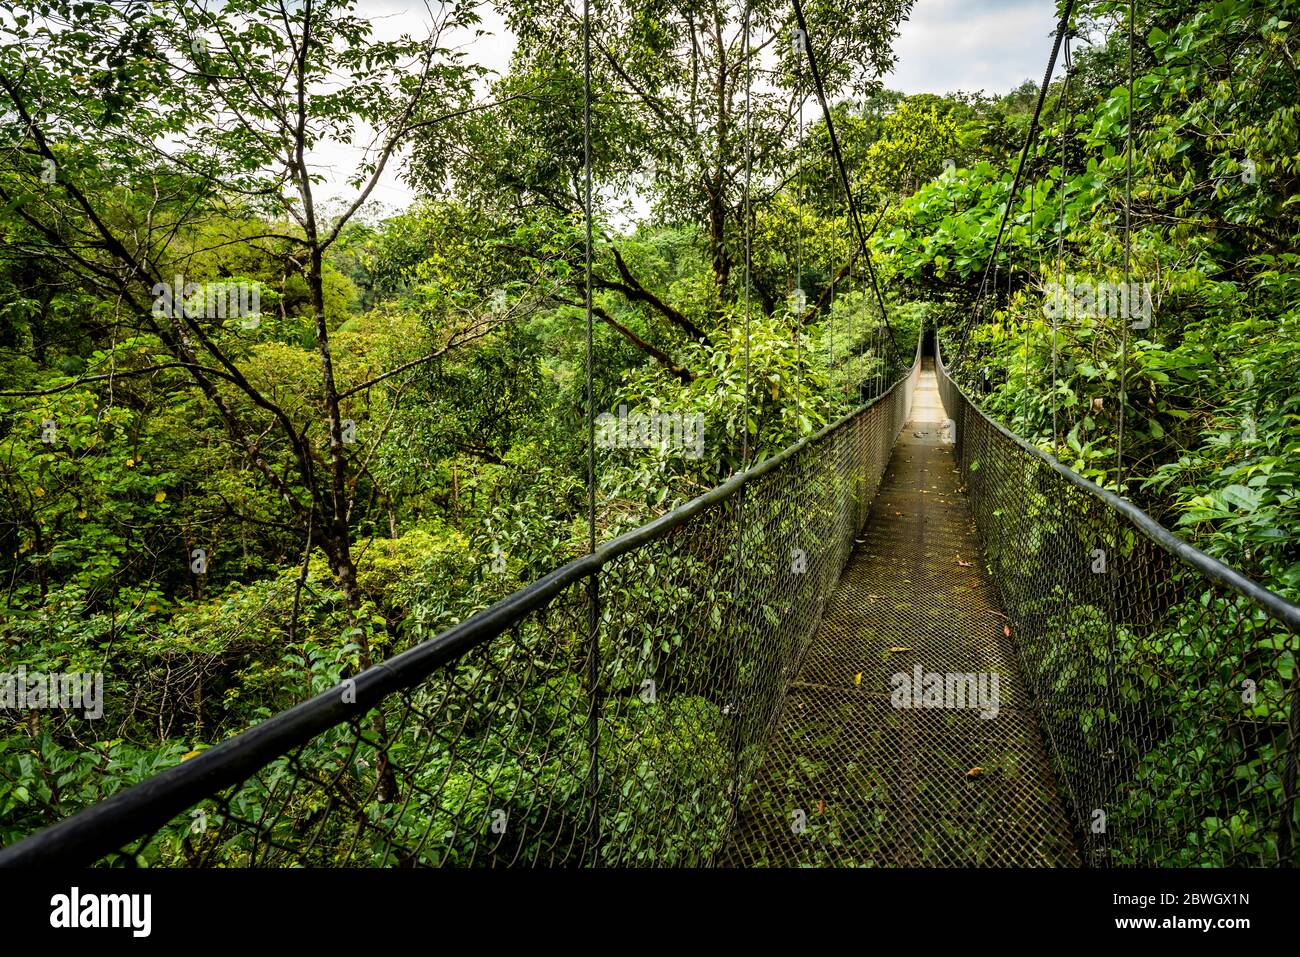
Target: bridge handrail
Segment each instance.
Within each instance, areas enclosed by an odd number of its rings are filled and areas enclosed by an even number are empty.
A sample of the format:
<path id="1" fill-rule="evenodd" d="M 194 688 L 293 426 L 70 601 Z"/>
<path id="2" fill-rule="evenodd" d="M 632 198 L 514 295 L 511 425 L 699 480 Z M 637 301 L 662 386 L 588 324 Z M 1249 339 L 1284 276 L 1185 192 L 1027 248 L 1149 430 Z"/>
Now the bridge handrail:
<path id="1" fill-rule="evenodd" d="M 574 585 L 598 573 L 617 558 L 667 536 L 699 514 L 735 497 L 740 491 L 848 427 L 914 381 L 920 364 L 920 338 L 912 367 L 870 401 L 707 492 L 569 562 L 435 636 L 365 670 L 352 677 L 351 700 L 345 701 L 337 685 L 172 767 L 80 811 L 0 851 L 0 867 L 85 863 L 96 861 L 153 832 L 199 802 L 232 787 L 331 728 L 356 718 L 394 693 L 410 688 L 516 625 Z"/>
<path id="2" fill-rule="evenodd" d="M 1055 773 L 1087 861 L 1094 866 L 1298 866 L 1300 856 L 1300 607 L 1176 536 L 1131 502 L 1079 475 L 990 416 L 963 391 L 935 343 L 941 397 L 955 428 L 955 457 L 1000 599 L 1007 637 L 1034 703 Z"/>
<path id="3" fill-rule="evenodd" d="M 1128 519 L 1154 542 L 1181 561 L 1253 602 L 1294 631 L 1300 632 L 1300 606 L 1269 590 L 1230 566 L 1200 550 L 1165 527 L 1133 503 L 1072 470 L 1050 454 L 1015 433 L 981 409 L 965 392 L 951 375 L 943 362 L 939 338 L 935 335 L 936 365 L 942 380 L 951 384 L 979 417 L 1004 437 L 1043 463 L 1071 484 L 1095 497 Z"/>

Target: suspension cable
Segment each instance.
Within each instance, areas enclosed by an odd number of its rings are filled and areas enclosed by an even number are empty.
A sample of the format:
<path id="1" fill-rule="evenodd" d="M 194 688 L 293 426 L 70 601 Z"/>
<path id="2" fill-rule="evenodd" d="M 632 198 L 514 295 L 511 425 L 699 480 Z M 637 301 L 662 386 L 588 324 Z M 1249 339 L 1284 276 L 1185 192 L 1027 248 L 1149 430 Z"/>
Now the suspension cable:
<path id="1" fill-rule="evenodd" d="M 1020 162 L 1016 168 L 1010 192 L 1006 203 L 992 250 L 976 295 L 976 305 L 970 320 L 961 327 L 956 359 L 952 367 L 954 371 L 961 364 L 970 332 L 979 314 L 979 308 L 992 271 L 996 268 L 997 258 L 1001 250 L 1002 238 L 1025 170 L 1028 153 L 1037 132 L 1046 93 L 1072 12 L 1074 0 L 1066 0 L 1064 12 L 1058 24 L 1043 81 L 1040 88 L 1033 116 L 1022 148 Z M 996 297 L 997 284 L 995 278 L 993 288 Z"/>
<path id="2" fill-rule="evenodd" d="M 1058 333 L 1059 311 L 1064 305 L 1064 250 L 1068 138 L 1071 118 L 1069 107 L 1069 87 L 1072 65 L 1070 38 L 1067 32 L 1063 47 L 1064 73 L 1060 109 L 1062 124 L 1060 155 L 1060 171 L 1058 189 L 1057 283 L 1055 308 L 1051 310 L 1052 328 L 1052 374 L 1051 403 L 1053 450 L 1054 456 L 1059 448 L 1058 405 L 1059 376 L 1058 371 Z"/>
<path id="3" fill-rule="evenodd" d="M 750 463 L 750 443 L 749 439 L 751 302 L 752 262 L 752 219 L 751 196 L 752 164 L 752 117 L 751 98 L 752 78 L 751 3 L 747 2 L 744 15 L 745 111 L 745 171 L 743 204 L 744 214 L 744 389 L 743 405 L 742 456 L 743 469 L 748 470 Z"/>
<path id="4" fill-rule="evenodd" d="M 836 300 L 838 291 L 837 284 L 838 277 L 835 268 L 836 254 L 838 250 L 838 229 L 832 231 L 831 254 L 828 262 L 831 278 L 831 287 L 829 321 L 828 376 L 828 391 L 834 395 L 834 365 L 835 359 L 834 344 Z"/>
<path id="5" fill-rule="evenodd" d="M 743 62 L 745 87 L 745 169 L 742 206 L 744 219 L 744 388 L 742 404 L 742 471 L 748 471 L 750 464 L 750 371 L 752 240 L 751 182 L 752 178 L 752 55 L 751 26 L 752 0 L 747 0 L 743 21 Z M 743 720 L 740 710 L 742 671 L 738 643 L 730 653 L 731 699 L 728 703 L 732 725 L 732 752 L 731 813 L 733 821 L 738 820 L 741 810 L 743 747 Z M 739 597 L 744 591 L 743 559 L 745 554 L 746 512 L 748 489 L 741 487 L 736 506 L 736 533 L 734 571 L 733 615 L 738 607 Z"/>
<path id="6" fill-rule="evenodd" d="M 1121 315 L 1121 344 L 1116 451 L 1116 494 L 1123 496 L 1123 443 L 1126 405 L 1126 376 L 1128 329 L 1131 312 L 1130 260 L 1131 256 L 1131 204 L 1133 119 L 1134 24 L 1137 0 L 1130 0 L 1127 19 L 1127 124 L 1126 135 L 1124 244 L 1123 263 L 1124 293 L 1122 301 L 1130 308 L 1117 310 Z M 1106 667 L 1112 667 L 1117 652 L 1119 619 L 1121 603 L 1119 564 L 1122 560 L 1122 525 L 1119 511 L 1111 509 L 1113 531 L 1112 550 L 1106 565 L 1109 588 L 1110 607 Z"/>
<path id="7" fill-rule="evenodd" d="M 583 57 L 584 79 L 583 148 L 585 243 L 586 383 L 586 406 L 588 433 L 587 480 L 588 504 L 588 542 L 590 551 L 594 553 L 596 544 L 595 511 L 595 476 L 593 342 L 592 260 L 593 230 L 591 152 L 591 73 L 589 0 L 583 0 Z"/>
<path id="8" fill-rule="evenodd" d="M 802 253 L 804 193 L 804 109 L 806 98 L 803 92 L 803 80 L 801 63 L 796 59 L 796 95 L 798 102 L 798 113 L 795 161 L 797 172 L 797 184 L 796 203 L 797 209 L 794 290 L 792 294 L 794 306 L 791 310 L 792 329 L 795 340 L 795 432 L 796 438 L 801 435 L 802 349 L 802 318 L 806 307 L 807 297 L 803 289 Z M 795 40 L 806 39 L 806 34 L 798 33 Z"/>
<path id="9" fill-rule="evenodd" d="M 1123 450 L 1125 417 L 1127 402 L 1126 383 L 1129 321 L 1132 311 L 1131 261 L 1132 251 L 1131 220 L 1134 116 L 1133 103 L 1134 79 L 1134 24 L 1136 9 L 1136 0 L 1130 0 L 1128 15 L 1127 102 L 1126 159 L 1123 270 L 1124 292 L 1123 300 L 1127 305 L 1129 315 L 1122 316 L 1118 422 L 1116 450 L 1116 489 L 1122 495 L 1124 482 Z"/>
<path id="10" fill-rule="evenodd" d="M 583 0 L 582 24 L 584 89 L 583 116 L 583 158 L 585 239 L 586 399 L 587 435 L 587 518 L 589 551 L 594 554 L 596 547 L 596 501 L 593 322 L 592 281 L 593 225 L 591 150 L 591 53 L 590 0 Z M 598 754 L 600 706 L 599 683 L 599 580 L 597 572 L 587 576 L 588 634 L 588 683 L 589 701 L 588 724 L 590 811 L 593 834 L 599 836 L 599 777 Z"/>
<path id="11" fill-rule="evenodd" d="M 886 308 L 871 258 L 866 245 L 866 236 L 863 230 L 859 211 L 853 201 L 851 187 L 817 62 L 802 5 L 801 0 L 793 0 L 798 27 L 808 59 L 815 92 L 819 102 L 827 128 L 832 153 L 842 182 L 849 200 L 853 224 L 885 327 L 888 332 L 896 357 L 902 357 L 892 326 L 889 322 Z"/>
<path id="12" fill-rule="evenodd" d="M 1028 221 L 1025 239 L 1027 281 L 1025 285 L 1032 288 L 1031 284 L 1037 281 L 1039 276 L 1038 261 L 1036 255 L 1035 231 L 1037 207 L 1036 186 L 1032 175 L 1027 183 L 1028 201 Z M 1034 314 L 1032 308 L 1026 313 L 1025 324 L 1022 398 L 1022 417 L 1027 431 L 1030 420 L 1030 360 Z M 1037 149 L 1030 156 L 1031 171 L 1037 159 Z M 1009 269 L 1009 287 L 1008 296 L 1011 297 Z"/>

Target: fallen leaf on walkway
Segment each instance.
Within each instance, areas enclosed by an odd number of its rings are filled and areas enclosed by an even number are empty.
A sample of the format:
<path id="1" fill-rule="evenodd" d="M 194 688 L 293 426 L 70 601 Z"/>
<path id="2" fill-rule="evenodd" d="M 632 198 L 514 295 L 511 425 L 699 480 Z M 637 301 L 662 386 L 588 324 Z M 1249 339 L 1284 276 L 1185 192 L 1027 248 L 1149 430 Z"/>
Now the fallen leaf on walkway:
<path id="1" fill-rule="evenodd" d="M 1005 638 L 1011 636 L 1011 630 L 1009 626 L 1005 625 L 1003 630 Z"/>
<path id="2" fill-rule="evenodd" d="M 984 769 L 981 767 L 973 767 L 964 775 L 968 778 L 975 778 L 984 774 Z"/>
<path id="3" fill-rule="evenodd" d="M 958 555 L 955 562 L 962 567 L 973 567 L 973 563 L 967 562 L 961 559 Z"/>
<path id="4" fill-rule="evenodd" d="M 910 652 L 912 649 L 906 646 L 894 646 L 889 649 L 890 654 Z"/>
<path id="5" fill-rule="evenodd" d="M 859 672 L 855 676 L 854 682 L 855 686 L 860 686 L 862 681 L 863 673 Z"/>

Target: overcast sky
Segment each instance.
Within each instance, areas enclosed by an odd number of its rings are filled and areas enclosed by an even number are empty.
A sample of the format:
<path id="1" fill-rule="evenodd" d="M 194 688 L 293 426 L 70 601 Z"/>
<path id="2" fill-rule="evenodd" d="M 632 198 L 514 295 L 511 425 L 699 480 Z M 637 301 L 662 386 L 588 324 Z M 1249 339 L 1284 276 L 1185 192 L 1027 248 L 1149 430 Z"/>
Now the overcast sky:
<path id="1" fill-rule="evenodd" d="M 909 94 L 924 92 L 941 93 L 984 90 L 992 94 L 1006 92 L 1028 79 L 1041 82 L 1057 21 L 1053 0 L 916 0 L 910 20 L 903 24 L 895 48 L 898 59 L 896 70 L 886 79 L 886 85 Z"/>
<path id="2" fill-rule="evenodd" d="M 1056 20 L 1053 0 L 916 0 L 910 19 L 902 24 L 896 47 L 898 66 L 885 80 L 887 86 L 907 93 L 968 91 L 1006 92 L 1027 79 L 1040 82 Z M 422 3 L 409 0 L 358 0 L 358 11 L 374 20 L 376 39 L 391 39 L 404 32 L 419 33 L 428 19 Z M 492 35 L 465 39 L 470 59 L 491 69 L 505 71 L 514 42 L 491 6 L 484 6 L 482 28 Z M 328 180 L 323 190 L 324 196 L 355 196 L 343 181 L 356 164 L 358 151 L 334 144 L 316 151 L 312 158 Z M 406 206 L 413 194 L 401 181 L 396 164 L 389 168 L 372 198 L 393 210 Z"/>

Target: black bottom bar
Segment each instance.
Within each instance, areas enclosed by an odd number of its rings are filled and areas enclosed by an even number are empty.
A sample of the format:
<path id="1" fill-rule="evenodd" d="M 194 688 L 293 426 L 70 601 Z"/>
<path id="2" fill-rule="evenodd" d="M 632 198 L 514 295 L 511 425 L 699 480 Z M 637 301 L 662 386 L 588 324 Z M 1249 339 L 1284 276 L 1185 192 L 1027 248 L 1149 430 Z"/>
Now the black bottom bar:
<path id="1" fill-rule="evenodd" d="M 865 947 L 911 942 L 908 952 L 964 953 L 1038 939 L 1040 929 L 1052 932 L 1051 940 L 1129 939 L 1184 944 L 1199 937 L 1224 954 L 1239 943 L 1295 933 L 1296 871 L 1028 871 L 1022 870 L 714 871 L 148 871 L 4 872 L 0 877 L 6 951 L 32 939 L 119 942 L 127 947 L 202 943 L 204 953 L 270 953 L 273 946 L 327 945 L 336 953 L 350 944 L 401 949 L 416 944 L 497 949 L 515 939 L 537 944 L 603 940 L 612 948 L 639 942 L 647 946 L 702 937 L 714 929 L 732 941 L 783 934 L 802 939 L 857 940 Z M 135 937 L 121 899 L 108 909 L 126 917 L 118 928 L 51 927 L 52 918 L 66 922 L 74 886 L 81 915 L 100 908 L 98 895 L 149 894 L 148 937 Z"/>

